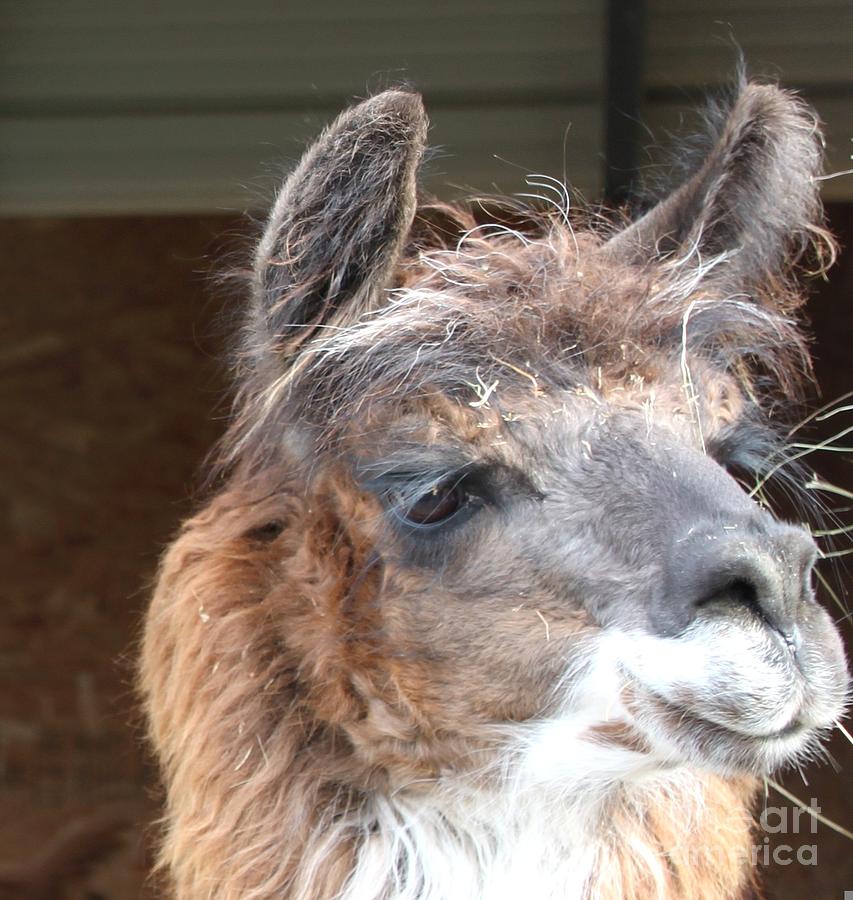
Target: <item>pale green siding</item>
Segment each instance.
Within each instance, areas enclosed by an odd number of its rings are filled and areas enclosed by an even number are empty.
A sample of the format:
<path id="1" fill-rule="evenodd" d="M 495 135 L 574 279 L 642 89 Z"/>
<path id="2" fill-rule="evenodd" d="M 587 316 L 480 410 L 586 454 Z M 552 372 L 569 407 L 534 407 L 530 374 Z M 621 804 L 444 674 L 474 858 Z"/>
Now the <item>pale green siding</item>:
<path id="1" fill-rule="evenodd" d="M 427 169 L 432 190 L 458 193 L 457 184 L 480 192 L 524 190 L 523 172 L 562 173 L 564 130 L 573 123 L 565 151 L 573 180 L 591 192 L 598 190 L 602 133 L 601 88 L 603 65 L 601 7 L 597 2 L 568 3 L 551 0 L 435 0 L 427 4 L 375 0 L 300 2 L 192 0 L 152 3 L 81 0 L 25 0 L 1 4 L 5 50 L 0 55 L 0 105 L 3 135 L 0 151 L 0 209 L 7 213 L 234 210 L 264 203 L 271 178 L 299 155 L 307 139 L 354 96 L 363 96 L 386 84 L 406 79 L 425 92 L 433 125 L 431 139 L 442 151 Z"/>
<path id="2" fill-rule="evenodd" d="M 828 173 L 852 168 L 853 136 L 853 2 L 849 0 L 648 0 L 646 85 L 650 95 L 644 118 L 657 134 L 678 126 L 690 97 L 699 89 L 723 82 L 733 69 L 739 47 L 744 52 L 749 72 L 769 76 L 800 91 L 815 106 L 825 126 Z M 822 190 L 826 199 L 853 200 L 853 177 L 847 176 L 824 181 Z"/>
<path id="3" fill-rule="evenodd" d="M 0 0 L 0 214 L 229 211 L 264 205 L 276 178 L 300 153 L 306 141 L 352 97 L 365 95 L 386 84 L 406 79 L 425 92 L 433 124 L 431 138 L 442 150 L 427 169 L 429 188 L 440 193 L 523 191 L 525 171 L 564 176 L 590 197 L 600 191 L 603 148 L 604 3 L 597 0 L 438 0 L 429 3 L 382 0 L 240 0 L 160 0 Z M 734 66 L 733 34 L 755 70 L 777 73 L 784 82 L 803 89 L 827 121 L 831 167 L 848 169 L 853 120 L 850 65 L 853 6 L 849 0 L 712 0 L 649 0 L 647 23 L 647 104 L 642 118 L 655 129 L 675 125 L 700 88 L 723 80 Z M 827 197 L 853 197 L 853 178 L 825 182 Z"/>

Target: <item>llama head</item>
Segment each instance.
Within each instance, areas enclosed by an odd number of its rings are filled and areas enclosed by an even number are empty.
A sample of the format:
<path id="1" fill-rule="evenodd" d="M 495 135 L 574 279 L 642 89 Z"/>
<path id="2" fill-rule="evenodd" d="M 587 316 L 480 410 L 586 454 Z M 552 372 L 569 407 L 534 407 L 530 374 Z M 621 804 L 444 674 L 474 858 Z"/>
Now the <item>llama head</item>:
<path id="1" fill-rule="evenodd" d="M 482 767 L 492 751 L 520 738 L 543 776 L 561 778 L 578 768 L 577 747 L 592 748 L 590 757 L 696 765 L 725 773 L 768 771 L 807 752 L 842 713 L 848 677 L 839 635 L 810 586 L 816 549 L 806 530 L 777 520 L 749 487 L 767 480 L 781 449 L 778 424 L 809 369 L 807 350 L 792 317 L 800 301 L 792 276 L 805 252 L 831 246 L 822 229 L 815 179 L 820 162 L 819 133 L 808 107 L 776 87 L 749 84 L 720 117 L 707 158 L 684 184 L 636 222 L 614 233 L 570 221 L 567 208 L 524 231 L 447 209 L 439 225 L 417 219 L 416 178 L 427 125 L 419 97 L 401 90 L 383 93 L 346 112 L 311 147 L 279 195 L 256 254 L 252 303 L 244 334 L 237 416 L 226 443 L 233 476 L 300 499 L 270 524 L 265 500 L 247 534 L 261 537 L 267 568 L 268 626 L 318 724 L 340 733 L 366 772 L 402 780 Z"/>

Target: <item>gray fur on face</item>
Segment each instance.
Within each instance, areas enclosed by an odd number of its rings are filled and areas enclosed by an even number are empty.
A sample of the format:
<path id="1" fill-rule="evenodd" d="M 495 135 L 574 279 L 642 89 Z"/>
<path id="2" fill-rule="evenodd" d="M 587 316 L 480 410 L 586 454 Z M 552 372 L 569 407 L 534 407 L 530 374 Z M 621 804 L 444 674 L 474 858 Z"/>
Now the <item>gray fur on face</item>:
<path id="1" fill-rule="evenodd" d="M 402 91 L 382 94 L 346 113 L 323 134 L 284 186 L 256 255 L 252 306 L 244 336 L 236 420 L 224 444 L 226 465 L 252 471 L 283 459 L 309 473 L 325 463 L 348 467 L 355 487 L 381 499 L 388 513 L 376 523 L 376 558 L 419 576 L 444 596 L 482 607 L 484 614 L 535 592 L 542 616 L 580 618 L 603 633 L 641 635 L 675 658 L 690 641 L 711 641 L 732 627 L 751 637 L 708 659 L 705 675 L 671 683 L 637 650 L 636 690 L 648 690 L 649 734 L 676 708 L 698 720 L 682 751 L 689 756 L 703 726 L 738 732 L 716 763 L 763 768 L 788 754 L 750 755 L 750 740 L 786 717 L 813 731 L 843 703 L 847 680 L 842 650 L 826 613 L 815 606 L 809 581 L 815 546 L 804 532 L 776 521 L 747 495 L 725 466 L 762 477 L 769 455 L 779 450 L 778 425 L 810 371 L 807 348 L 793 316 L 803 299 L 795 280 L 797 265 L 810 252 L 831 259 L 833 244 L 823 228 L 816 180 L 822 155 L 814 114 L 803 102 L 776 87 L 744 83 L 729 107 L 717 114 L 710 151 L 687 180 L 638 221 L 615 233 L 576 231 L 565 217 L 528 216 L 534 226 L 525 233 L 499 223 L 485 228 L 464 211 L 444 207 L 450 234 L 416 227 L 415 173 L 424 148 L 426 120 L 418 97 Z M 406 507 L 441 490 L 456 490 L 464 512 L 431 530 L 405 526 Z M 739 653 L 754 656 L 768 672 L 761 689 L 787 698 L 780 709 L 752 720 L 756 696 Z M 719 709 L 715 691 L 730 690 L 731 708 Z M 493 439 L 472 441 L 463 435 L 478 427 Z"/>

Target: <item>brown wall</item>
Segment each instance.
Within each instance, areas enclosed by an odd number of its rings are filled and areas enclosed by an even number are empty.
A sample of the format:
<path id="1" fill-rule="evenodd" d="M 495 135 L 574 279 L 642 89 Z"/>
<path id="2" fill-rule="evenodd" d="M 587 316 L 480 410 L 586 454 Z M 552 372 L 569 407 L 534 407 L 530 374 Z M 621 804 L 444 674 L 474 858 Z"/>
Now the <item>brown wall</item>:
<path id="1" fill-rule="evenodd" d="M 77 815 L 116 804 L 135 824 L 124 850 L 93 872 L 87 895 L 75 887 L 68 897 L 99 896 L 113 899 L 138 897 L 146 865 L 142 824 L 156 811 L 156 798 L 145 791 L 156 783 L 142 753 L 131 687 L 133 644 L 159 552 L 191 505 L 199 463 L 221 428 L 223 372 L 218 360 L 227 328 L 224 299 L 213 299 L 207 273 L 245 225 L 226 218 L 158 218 L 0 222 L 2 292 L 0 363 L 0 520 L 5 525 L 0 550 L 0 885 L 10 863 L 30 858 L 48 837 Z M 826 400 L 852 388 L 853 309 L 847 301 L 853 286 L 853 256 L 850 252 L 810 304 L 817 340 L 817 367 Z M 818 868 L 775 866 L 770 877 L 777 897 L 832 897 L 853 886 L 850 844 L 819 828 Z M 836 739 L 831 752 L 847 770 L 838 775 L 828 766 L 808 772 L 808 787 L 795 775 L 786 781 L 798 796 L 819 798 L 825 812 L 851 826 L 853 748 Z M 851 489 L 850 462 L 831 455 L 822 461 L 825 476 Z M 853 245 L 853 205 L 832 209 L 835 228 Z M 813 842 L 807 834 L 786 839 L 792 844 Z M 826 574 L 846 578 L 843 565 Z M 850 415 L 826 424 L 850 424 Z"/>
<path id="2" fill-rule="evenodd" d="M 0 492 L 5 537 L 0 545 L 0 805 L 0 853 L 11 860 L 29 852 L 71 816 L 117 800 L 130 807 L 130 816 L 142 821 L 147 804 L 143 786 L 149 778 L 139 746 L 131 688 L 133 644 L 159 552 L 190 505 L 199 463 L 220 428 L 214 416 L 223 390 L 213 323 L 216 311 L 205 280 L 212 237 L 229 230 L 230 221 L 176 218 L 1 222 L 3 306 L 0 357 L 1 451 Z M 145 861 L 133 856 L 115 873 L 105 898 L 136 898 Z"/>

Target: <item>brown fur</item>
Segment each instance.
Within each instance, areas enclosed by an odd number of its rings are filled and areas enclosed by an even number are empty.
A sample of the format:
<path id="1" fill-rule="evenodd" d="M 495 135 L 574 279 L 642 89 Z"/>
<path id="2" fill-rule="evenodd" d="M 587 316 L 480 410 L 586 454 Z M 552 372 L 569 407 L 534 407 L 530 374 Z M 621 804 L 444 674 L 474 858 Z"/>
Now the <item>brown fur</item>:
<path id="1" fill-rule="evenodd" d="M 414 171 L 422 148 L 426 122 L 413 95 L 381 95 L 345 114 L 308 154 L 282 193 L 256 258 L 253 302 L 238 363 L 240 385 L 233 424 L 222 445 L 219 489 L 182 530 L 166 555 L 146 622 L 140 682 L 168 792 L 162 859 L 178 897 L 333 899 L 343 889 L 369 832 L 345 827 L 317 861 L 320 837 L 373 799 L 404 790 L 416 797 L 449 774 L 495 789 L 493 766 L 506 742 L 498 726 L 537 721 L 583 637 L 600 632 L 609 608 L 566 602 L 566 585 L 527 552 L 500 542 L 500 516 L 461 535 L 451 550 L 391 527 L 385 496 L 425 493 L 446 469 L 484 467 L 524 505 L 542 498 L 528 465 L 552 445 L 568 448 L 588 492 L 575 498 L 573 512 L 590 547 L 602 538 L 587 524 L 614 483 L 633 478 L 634 460 L 617 458 L 599 471 L 594 460 L 609 444 L 590 445 L 565 424 L 596 418 L 604 408 L 656 423 L 691 451 L 744 445 L 745 428 L 759 444 L 751 459 L 775 444 L 773 424 L 810 372 L 805 343 L 790 317 L 802 301 L 792 274 L 810 239 L 822 240 L 812 179 L 818 159 L 804 106 L 774 87 L 750 86 L 723 127 L 716 151 L 680 193 L 615 238 L 602 226 L 578 233 L 559 217 L 542 218 L 528 235 L 481 229 L 462 208 L 424 207 L 412 231 Z M 603 898 L 652 896 L 661 886 L 652 873 L 662 864 L 667 898 L 733 897 L 750 887 L 749 849 L 753 778 L 698 772 L 689 791 L 676 783 L 643 794 L 615 788 L 597 832 L 598 856 L 588 893 Z M 802 172 L 788 186 L 802 197 L 788 239 L 763 249 L 744 237 L 748 216 L 734 210 L 748 198 L 760 176 L 779 182 L 776 136 Z M 604 725 L 589 734 L 601 746 L 637 749 L 644 739 L 632 728 Z M 637 547 L 614 539 L 612 549 L 630 573 L 648 571 Z M 748 179 L 738 173 L 737 141 L 753 156 Z M 603 568 L 602 581 L 617 586 L 620 570 Z M 404 302 L 387 308 L 389 286 Z M 735 270 L 746 258 L 749 285 Z M 750 248 L 738 258 L 731 242 Z"/>
<path id="2" fill-rule="evenodd" d="M 170 867 L 177 897 L 299 896 L 300 866 L 315 827 L 333 810 L 359 803 L 359 793 L 438 776 L 445 767 L 478 766 L 490 745 L 476 731 L 493 718 L 523 719 L 537 713 L 524 698 L 541 696 L 541 685 L 529 690 L 530 662 L 520 659 L 518 694 L 510 708 L 481 681 L 475 690 L 434 683 L 432 660 L 408 659 L 405 647 L 364 647 L 361 638 L 378 636 L 347 592 L 360 550 L 339 533 L 337 501 L 311 495 L 296 503 L 286 481 L 263 482 L 221 495 L 187 525 L 163 562 L 163 577 L 150 609 L 143 674 L 156 730 L 151 735 L 161 754 L 170 788 L 167 831 L 162 852 Z M 639 848 L 665 855 L 670 872 L 666 896 L 691 900 L 738 896 L 748 873 L 754 783 L 749 779 L 727 781 L 708 774 L 703 802 L 693 821 L 684 819 L 685 800 L 677 790 L 645 809 L 616 794 L 591 896 L 620 898 L 649 896 L 654 888 Z M 354 845 L 340 845 L 322 872 L 313 873 L 304 896 L 324 900 L 337 896 L 353 864 Z M 573 639 L 578 626 L 550 612 L 553 642 Z M 269 521 L 283 522 L 285 530 L 273 542 L 260 544 L 251 531 Z M 637 741 L 631 734 L 611 733 L 596 736 L 607 744 Z M 535 612 L 521 609 L 511 617 L 535 622 Z M 542 645 L 531 646 L 525 628 L 526 657 Z M 512 620 L 504 625 L 504 641 L 509 640 Z"/>

